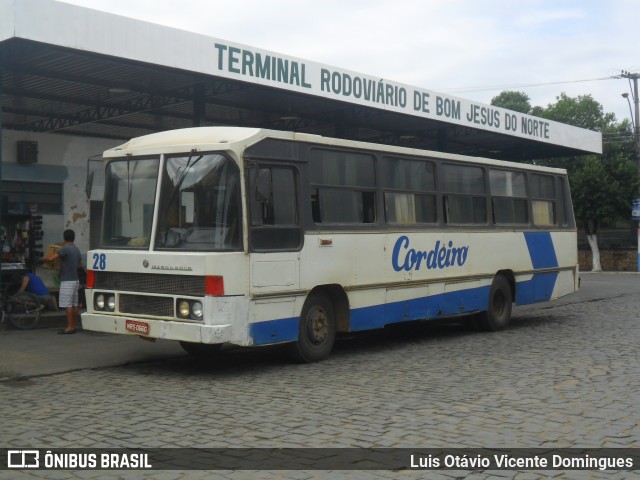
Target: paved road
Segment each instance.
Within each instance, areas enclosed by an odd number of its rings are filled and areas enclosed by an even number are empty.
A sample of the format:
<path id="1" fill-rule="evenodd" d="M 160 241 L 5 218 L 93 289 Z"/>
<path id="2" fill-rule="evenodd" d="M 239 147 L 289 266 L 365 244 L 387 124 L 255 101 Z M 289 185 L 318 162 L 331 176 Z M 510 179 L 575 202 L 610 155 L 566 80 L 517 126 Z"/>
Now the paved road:
<path id="1" fill-rule="evenodd" d="M 498 333 L 475 333 L 459 325 L 426 324 L 355 336 L 341 340 L 329 360 L 313 365 L 291 365 L 278 348 L 229 350 L 217 364 L 202 364 L 186 356 L 172 342 L 149 343 L 133 338 L 85 332 L 72 336 L 59 336 L 49 329 L 32 332 L 3 332 L 0 336 L 2 359 L 0 390 L 0 447 L 45 448 L 84 447 L 204 447 L 382 447 L 623 448 L 640 447 L 640 380 L 638 359 L 640 351 L 640 276 L 632 274 L 586 274 L 580 293 L 557 302 L 516 309 L 511 329 Z M 156 472 L 147 476 L 136 471 L 134 478 L 517 478 L 640 478 L 639 472 L 515 472 L 498 472 L 439 470 L 430 472 L 402 471 L 347 472 L 307 471 L 268 472 L 224 471 L 212 472 L 184 471 Z M 41 478 L 114 478 L 113 472 L 60 472 L 30 471 L 28 475 Z"/>

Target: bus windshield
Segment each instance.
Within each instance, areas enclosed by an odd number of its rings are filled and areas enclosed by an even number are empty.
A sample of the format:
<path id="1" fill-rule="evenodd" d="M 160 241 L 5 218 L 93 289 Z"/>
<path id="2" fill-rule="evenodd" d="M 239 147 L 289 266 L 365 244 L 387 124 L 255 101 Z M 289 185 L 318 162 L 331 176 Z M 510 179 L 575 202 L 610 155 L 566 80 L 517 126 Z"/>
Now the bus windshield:
<path id="1" fill-rule="evenodd" d="M 239 170 L 233 161 L 220 154 L 212 153 L 207 154 L 192 152 L 191 154 L 166 157 L 161 177 L 161 189 L 155 243 L 155 250 L 206 251 L 225 251 L 241 249 L 241 207 Z"/>
<path id="2" fill-rule="evenodd" d="M 160 173 L 160 158 L 114 160 L 107 165 L 106 172 L 103 235 L 102 246 L 112 248 L 150 248 L 154 207 L 158 209 L 157 215 L 158 219 L 155 241 L 155 250 L 206 251 L 241 250 L 241 210 L 239 170 L 233 161 L 220 154 L 193 153 L 165 158 L 164 167 Z M 161 179 L 160 197 L 156 202 L 157 178 Z"/>
<path id="3" fill-rule="evenodd" d="M 102 246 L 107 247 L 116 247 L 141 248 L 148 247 L 150 243 L 154 204 L 159 166 L 159 158 L 148 159 L 128 159 L 114 160 L 106 166 Z"/>

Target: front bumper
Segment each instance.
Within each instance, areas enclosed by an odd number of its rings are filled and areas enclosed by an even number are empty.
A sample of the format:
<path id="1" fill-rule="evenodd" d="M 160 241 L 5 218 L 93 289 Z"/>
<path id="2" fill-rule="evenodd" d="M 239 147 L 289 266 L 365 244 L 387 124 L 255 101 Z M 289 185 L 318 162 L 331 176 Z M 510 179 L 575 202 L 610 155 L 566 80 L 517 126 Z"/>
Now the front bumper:
<path id="1" fill-rule="evenodd" d="M 148 338 L 164 339 L 209 344 L 220 344 L 232 341 L 232 325 L 207 325 L 164 320 L 146 319 L 131 317 L 90 313 L 82 313 L 82 327 L 86 330 L 129 335 L 138 335 Z M 143 335 L 126 330 L 126 320 L 132 320 L 149 324 L 149 332 Z"/>

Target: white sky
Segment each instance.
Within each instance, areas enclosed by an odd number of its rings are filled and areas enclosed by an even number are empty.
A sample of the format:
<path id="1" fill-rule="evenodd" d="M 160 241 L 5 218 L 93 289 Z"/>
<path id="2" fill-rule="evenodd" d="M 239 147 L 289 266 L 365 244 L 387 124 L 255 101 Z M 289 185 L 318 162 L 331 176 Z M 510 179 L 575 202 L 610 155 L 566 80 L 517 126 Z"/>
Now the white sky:
<path id="1" fill-rule="evenodd" d="M 486 103 L 503 90 L 523 91 L 530 96 L 532 105 L 547 106 L 563 91 L 571 96 L 590 94 L 603 105 L 604 111 L 615 113 L 618 121 L 630 117 L 629 104 L 620 94 L 631 91 L 628 79 L 606 79 L 623 71 L 640 72 L 640 0 L 292 0 L 63 0 L 69 3 L 173 27 L 386 79 Z"/>

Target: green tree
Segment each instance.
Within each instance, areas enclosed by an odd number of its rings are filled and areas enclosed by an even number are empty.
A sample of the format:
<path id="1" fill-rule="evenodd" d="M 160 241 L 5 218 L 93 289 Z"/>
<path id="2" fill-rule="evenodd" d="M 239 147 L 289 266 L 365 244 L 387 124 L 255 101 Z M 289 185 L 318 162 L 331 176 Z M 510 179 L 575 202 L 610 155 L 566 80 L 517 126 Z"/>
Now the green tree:
<path id="1" fill-rule="evenodd" d="M 529 96 L 522 92 L 514 91 L 504 91 L 492 98 L 491 105 L 500 107 L 522 113 L 528 114 L 532 109 Z"/>
<path id="2" fill-rule="evenodd" d="M 574 203 L 574 212 L 576 217 L 581 223 L 587 234 L 593 234 L 597 233 L 601 221 L 605 219 L 625 217 L 630 208 L 630 202 L 634 194 L 636 183 L 628 180 L 635 176 L 635 165 L 621 157 L 607 160 L 597 156 L 589 156 L 582 165 L 571 177 L 572 196 Z"/>
<path id="3" fill-rule="evenodd" d="M 549 160 L 542 163 L 551 166 L 566 168 L 569 174 L 575 215 L 578 222 L 584 229 L 592 251 L 593 271 L 601 270 L 597 240 L 597 234 L 599 227 L 604 220 L 623 218 L 629 218 L 632 200 L 639 184 L 633 151 L 633 135 L 629 121 L 617 122 L 614 114 L 610 113 L 605 114 L 601 105 L 590 94 L 573 98 L 563 93 L 545 108 L 536 107 L 532 109 L 532 114 L 555 121 L 602 132 L 603 136 L 603 154 Z"/>
<path id="4" fill-rule="evenodd" d="M 556 99 L 555 103 L 549 104 L 546 108 L 542 109 L 538 107 L 532 109 L 532 114 L 541 117 L 582 128 L 598 131 L 602 131 L 615 123 L 615 114 L 611 113 L 605 114 L 602 105 L 598 102 L 590 95 L 582 95 L 574 98 L 562 93 Z"/>

